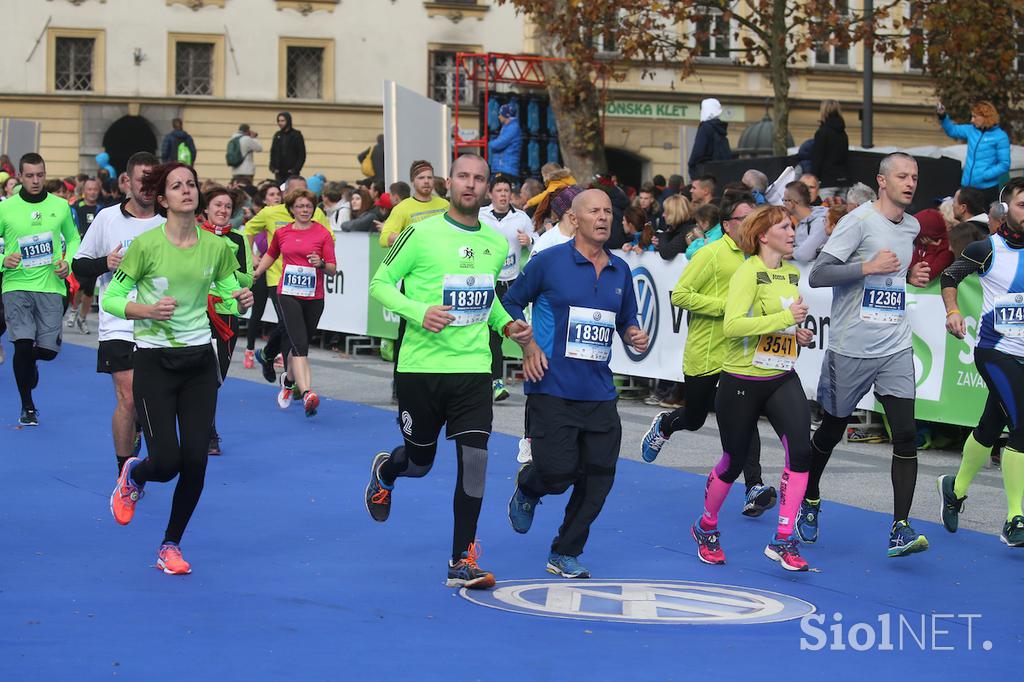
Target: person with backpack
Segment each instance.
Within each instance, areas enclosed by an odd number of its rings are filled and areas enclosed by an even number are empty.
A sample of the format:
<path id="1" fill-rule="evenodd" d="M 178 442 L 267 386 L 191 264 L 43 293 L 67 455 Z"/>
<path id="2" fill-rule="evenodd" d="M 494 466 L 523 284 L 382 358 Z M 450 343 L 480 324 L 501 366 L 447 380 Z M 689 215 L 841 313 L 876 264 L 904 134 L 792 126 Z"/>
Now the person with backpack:
<path id="1" fill-rule="evenodd" d="M 383 134 L 378 134 L 375 143 L 357 155 L 357 159 L 360 163 L 360 170 L 367 180 L 384 180 L 384 138 Z"/>
<path id="2" fill-rule="evenodd" d="M 164 138 L 161 145 L 161 162 L 165 163 L 173 161 L 177 161 L 191 166 L 196 162 L 197 152 L 192 136 L 183 130 L 183 123 L 181 118 L 173 118 L 172 123 L 172 130 Z"/>
<path id="3" fill-rule="evenodd" d="M 236 132 L 228 141 L 225 159 L 232 172 L 232 182 L 252 185 L 255 173 L 254 153 L 263 151 L 262 145 L 256 140 L 258 133 L 252 130 L 248 124 L 241 124 Z"/>

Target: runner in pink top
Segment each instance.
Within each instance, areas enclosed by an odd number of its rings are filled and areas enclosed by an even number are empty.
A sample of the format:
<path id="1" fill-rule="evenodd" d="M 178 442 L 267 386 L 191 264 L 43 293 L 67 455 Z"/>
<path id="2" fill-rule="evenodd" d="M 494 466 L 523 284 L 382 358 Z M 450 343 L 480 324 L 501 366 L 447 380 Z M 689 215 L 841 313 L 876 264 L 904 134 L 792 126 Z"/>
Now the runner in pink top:
<path id="1" fill-rule="evenodd" d="M 286 328 L 292 347 L 288 370 L 281 378 L 292 377 L 300 390 L 307 418 L 315 416 L 320 400 L 311 389 L 311 372 L 308 361 L 309 341 L 315 332 L 324 309 L 324 275 L 334 276 L 337 271 L 334 244 L 331 233 L 324 225 L 312 221 L 316 198 L 310 190 L 300 189 L 289 193 L 283 202 L 296 221 L 275 231 L 267 251 L 253 275 L 258 279 L 280 256 L 284 270 L 278 286 L 277 313 Z M 292 389 L 282 384 L 277 403 L 285 410 L 291 403 Z"/>

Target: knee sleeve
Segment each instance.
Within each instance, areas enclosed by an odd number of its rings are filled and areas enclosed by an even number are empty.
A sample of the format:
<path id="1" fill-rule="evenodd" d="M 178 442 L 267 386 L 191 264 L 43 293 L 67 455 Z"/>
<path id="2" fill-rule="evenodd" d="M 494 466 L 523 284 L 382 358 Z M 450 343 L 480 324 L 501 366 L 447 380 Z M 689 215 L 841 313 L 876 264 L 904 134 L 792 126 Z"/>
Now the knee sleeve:
<path id="1" fill-rule="evenodd" d="M 820 452 L 830 454 L 835 447 L 841 441 L 848 422 L 849 418 L 836 417 L 830 414 L 826 410 L 821 424 L 811 439 L 813 444 Z"/>
<path id="2" fill-rule="evenodd" d="M 412 445 L 408 443 L 404 446 L 397 448 L 392 454 L 392 458 L 397 463 L 405 461 L 405 466 L 401 473 L 403 477 L 417 478 L 426 476 L 432 467 L 436 453 L 436 443 L 428 446 Z"/>
<path id="3" fill-rule="evenodd" d="M 461 479 L 463 492 L 469 497 L 482 498 L 484 493 L 488 454 L 487 450 L 463 445 L 457 440 L 456 445 L 461 463 L 462 474 Z"/>

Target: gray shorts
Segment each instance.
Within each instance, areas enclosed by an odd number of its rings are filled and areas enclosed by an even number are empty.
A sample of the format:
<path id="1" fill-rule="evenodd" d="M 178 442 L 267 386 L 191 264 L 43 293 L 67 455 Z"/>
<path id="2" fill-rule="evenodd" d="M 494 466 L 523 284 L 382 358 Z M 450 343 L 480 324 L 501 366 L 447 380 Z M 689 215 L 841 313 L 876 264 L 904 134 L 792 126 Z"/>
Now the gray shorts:
<path id="1" fill-rule="evenodd" d="M 60 294 L 25 291 L 12 291 L 3 293 L 4 314 L 11 341 L 30 339 L 38 346 L 56 352 L 60 351 L 63 313 L 63 298 Z"/>
<path id="2" fill-rule="evenodd" d="M 853 358 L 826 351 L 820 375 L 817 394 L 819 402 L 824 410 L 835 417 L 849 417 L 873 384 L 875 395 L 914 399 L 916 395 L 916 380 L 912 349 L 906 349 L 895 354 L 878 358 Z"/>

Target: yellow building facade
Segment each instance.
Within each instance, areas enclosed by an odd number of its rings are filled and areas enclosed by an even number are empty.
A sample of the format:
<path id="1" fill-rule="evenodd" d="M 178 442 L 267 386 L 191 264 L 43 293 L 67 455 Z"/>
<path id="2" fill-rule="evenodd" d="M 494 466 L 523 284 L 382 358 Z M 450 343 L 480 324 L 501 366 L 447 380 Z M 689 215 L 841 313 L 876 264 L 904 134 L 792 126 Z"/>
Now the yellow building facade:
<path id="1" fill-rule="evenodd" d="M 256 155 L 257 178 L 268 176 L 269 150 L 278 111 L 289 110 L 308 147 L 305 174 L 322 172 L 330 179 L 355 179 L 361 176 L 356 155 L 373 143 L 382 126 L 382 81 L 391 79 L 422 94 L 453 103 L 456 92 L 455 52 L 523 53 L 534 49 L 531 26 L 509 6 L 488 0 L 58 0 L 39 0 L 6 17 L 0 31 L 10 67 L 0 72 L 0 116 L 39 122 L 39 146 L 52 175 L 68 175 L 97 168 L 93 158 L 112 139 L 141 135 L 158 146 L 173 117 L 180 117 L 198 147 L 196 167 L 202 177 L 226 180 L 230 173 L 223 158 L 228 139 L 242 122 L 257 130 L 265 151 Z M 701 98 L 716 97 L 726 106 L 734 148 L 744 127 L 761 120 L 773 91 L 767 70 L 713 58 L 701 61 L 695 74 L 680 82 L 670 68 L 643 80 L 638 69 L 608 86 L 605 126 L 607 147 L 630 160 L 644 177 L 680 172 L 685 163 L 685 129 L 696 126 Z M 950 145 L 934 118 L 932 89 L 921 72 L 876 58 L 875 145 Z M 791 133 L 797 145 L 815 133 L 819 100 L 831 97 L 842 101 L 851 144 L 859 144 L 862 89 L 861 49 L 854 47 L 844 53 L 815 54 L 810 66 L 796 68 L 792 82 Z M 462 134 L 477 132 L 478 122 L 471 85 L 457 90 L 463 98 Z"/>

